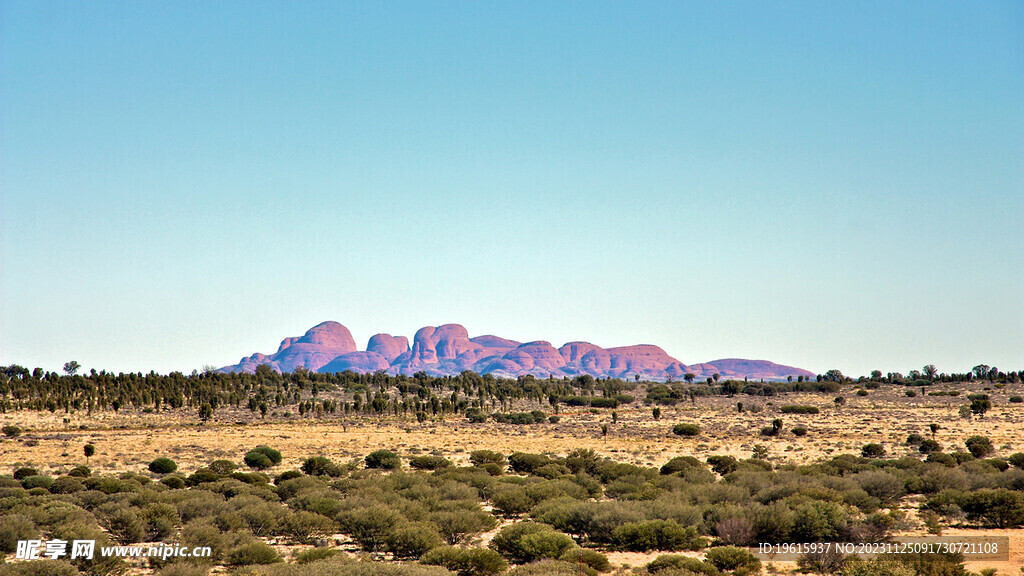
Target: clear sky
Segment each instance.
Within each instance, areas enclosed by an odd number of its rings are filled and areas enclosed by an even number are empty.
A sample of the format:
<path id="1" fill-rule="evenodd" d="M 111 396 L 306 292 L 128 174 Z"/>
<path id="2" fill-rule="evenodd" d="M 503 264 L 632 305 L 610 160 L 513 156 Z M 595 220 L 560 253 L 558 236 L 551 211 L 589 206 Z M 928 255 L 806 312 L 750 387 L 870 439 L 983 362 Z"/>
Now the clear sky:
<path id="1" fill-rule="evenodd" d="M 1024 2 L 1003 2 L 60 2 L 0 1 L 0 241 L 0 362 L 57 370 L 68 359 L 97 370 L 163 372 L 229 364 L 328 319 L 347 325 L 361 347 L 377 331 L 410 336 L 424 325 L 459 322 L 473 335 L 491 333 L 519 340 L 587 340 L 603 346 L 656 343 L 686 364 L 738 356 L 860 376 L 874 369 L 905 372 L 933 362 L 942 372 L 962 372 L 981 362 L 1008 370 L 1024 367 Z"/>

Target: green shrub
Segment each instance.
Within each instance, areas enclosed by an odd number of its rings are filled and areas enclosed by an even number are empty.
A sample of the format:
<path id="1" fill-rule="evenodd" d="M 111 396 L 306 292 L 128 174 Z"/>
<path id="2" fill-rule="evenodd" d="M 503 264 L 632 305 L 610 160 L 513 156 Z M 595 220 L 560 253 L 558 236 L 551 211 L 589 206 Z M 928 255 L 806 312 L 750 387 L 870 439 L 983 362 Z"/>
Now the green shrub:
<path id="1" fill-rule="evenodd" d="M 73 476 L 62 476 L 55 479 L 49 488 L 50 491 L 55 494 L 70 494 L 84 490 L 85 486 L 81 479 Z"/>
<path id="2" fill-rule="evenodd" d="M 315 456 L 305 460 L 301 467 L 303 473 L 313 476 L 324 476 L 337 477 L 342 476 L 346 473 L 344 469 L 330 460 L 329 458 L 322 456 Z"/>
<path id="3" fill-rule="evenodd" d="M 698 460 L 692 456 L 680 456 L 672 459 L 662 466 L 659 471 L 661 475 L 668 475 L 675 474 L 687 469 L 694 468 L 703 468 Z"/>
<path id="4" fill-rule="evenodd" d="M 334 557 L 341 553 L 339 551 L 333 548 L 323 547 L 306 550 L 301 552 L 296 555 L 296 562 L 299 564 L 306 564 Z"/>
<path id="5" fill-rule="evenodd" d="M 396 469 L 401 466 L 401 459 L 397 454 L 391 451 L 382 449 L 373 452 L 366 456 L 364 460 L 367 468 L 374 468 L 390 470 Z"/>
<path id="6" fill-rule="evenodd" d="M 452 465 L 451 461 L 441 456 L 423 455 L 410 458 L 409 463 L 410 467 L 423 470 L 436 470 L 446 468 Z"/>
<path id="7" fill-rule="evenodd" d="M 580 576 L 580 571 L 577 563 L 570 563 L 559 560 L 551 559 L 544 559 L 515 567 L 508 571 L 506 576 Z M 596 576 L 596 572 L 589 568 L 584 571 L 584 576 Z"/>
<path id="8" fill-rule="evenodd" d="M 746 549 L 733 546 L 725 546 L 708 549 L 706 556 L 706 561 L 720 570 L 732 572 L 742 568 L 749 573 L 755 573 L 760 571 L 761 565 L 760 560 Z"/>
<path id="9" fill-rule="evenodd" d="M 936 441 L 931 439 L 927 439 L 922 441 L 919 447 L 919 451 L 923 454 L 930 454 L 934 452 L 938 452 L 942 451 L 942 446 Z"/>
<path id="10" fill-rule="evenodd" d="M 280 452 L 266 445 L 262 445 L 254 448 L 246 453 L 243 459 L 244 463 L 251 468 L 258 469 L 266 469 L 280 464 L 282 460 L 282 456 Z"/>
<path id="11" fill-rule="evenodd" d="M 995 450 L 989 438 L 981 435 L 976 435 L 970 437 L 965 440 L 965 444 L 972 455 L 976 458 L 982 458 L 993 453 Z"/>
<path id="12" fill-rule="evenodd" d="M 381 505 L 366 506 L 341 512 L 336 519 L 339 523 L 341 532 L 349 535 L 366 550 L 371 552 L 379 550 L 385 546 L 387 536 L 393 528 L 407 521 L 399 512 Z"/>
<path id="13" fill-rule="evenodd" d="M 738 462 L 736 458 L 728 455 L 712 455 L 707 458 L 707 462 L 711 465 L 713 471 L 720 475 L 724 475 L 735 470 L 738 466 Z"/>
<path id="14" fill-rule="evenodd" d="M 319 538 L 332 534 L 336 529 L 335 522 L 324 516 L 310 511 L 300 510 L 289 513 L 282 521 L 280 531 L 289 536 L 295 541 L 304 544 L 308 544 Z"/>
<path id="15" fill-rule="evenodd" d="M 22 485 L 25 489 L 30 490 L 34 488 L 41 488 L 48 491 L 53 483 L 53 479 L 51 477 L 42 475 L 36 475 L 34 476 L 30 476 L 22 480 Z"/>
<path id="16" fill-rule="evenodd" d="M 16 552 L 18 540 L 26 540 L 37 539 L 39 535 L 39 530 L 29 516 L 22 514 L 15 513 L 11 514 L 0 515 L 0 551 L 7 554 Z"/>
<path id="17" fill-rule="evenodd" d="M 565 562 L 577 563 L 582 560 L 582 563 L 598 572 L 608 572 L 611 568 L 611 564 L 606 555 L 595 550 L 577 547 L 567 550 L 559 559 Z"/>
<path id="18" fill-rule="evenodd" d="M 912 433 L 908 435 L 906 440 L 906 444 L 910 446 L 918 446 L 926 439 L 923 435 L 916 433 Z"/>
<path id="19" fill-rule="evenodd" d="M 402 523 L 396 526 L 385 535 L 385 549 L 399 559 L 418 558 L 431 549 L 442 545 L 441 539 L 435 527 L 424 522 L 413 522 L 409 523 Z"/>
<path id="20" fill-rule="evenodd" d="M 548 419 L 549 423 L 554 424 L 555 424 L 559 423 L 561 419 L 559 415 L 552 415 L 548 417 Z"/>
<path id="21" fill-rule="evenodd" d="M 820 411 L 818 407 L 801 405 L 785 405 L 780 407 L 780 411 L 785 414 L 818 414 Z"/>
<path id="22" fill-rule="evenodd" d="M 88 478 L 91 474 L 91 470 L 87 467 L 83 465 L 80 465 L 75 467 L 66 474 L 69 476 L 83 478 Z"/>
<path id="23" fill-rule="evenodd" d="M 508 464 L 507 458 L 501 453 L 488 450 L 477 450 L 470 453 L 470 462 L 475 466 L 483 466 L 487 464 L 495 464 L 503 468 Z"/>
<path id="24" fill-rule="evenodd" d="M 501 529 L 492 540 L 490 546 L 512 562 L 519 563 L 525 563 L 544 558 L 554 559 L 559 557 L 567 550 L 575 546 L 574 542 L 569 535 L 556 531 L 548 525 L 534 522 L 520 522 Z"/>
<path id="25" fill-rule="evenodd" d="M 684 436 L 698 436 L 701 432 L 700 428 L 698 425 L 691 423 L 679 423 L 674 426 L 672 430 L 673 434 Z"/>
<path id="26" fill-rule="evenodd" d="M 172 489 L 180 489 L 185 488 L 186 484 L 184 480 L 180 477 L 176 476 L 169 476 L 160 480 L 161 483 Z"/>
<path id="27" fill-rule="evenodd" d="M 260 541 L 254 541 L 242 545 L 232 550 L 229 554 L 227 559 L 229 564 L 233 566 L 262 565 L 281 562 L 282 560 L 278 553 L 270 546 Z"/>
<path id="28" fill-rule="evenodd" d="M 2 427 L 0 430 L 5 436 L 12 438 L 20 436 L 22 433 L 22 429 L 16 425 L 10 424 Z"/>
<path id="29" fill-rule="evenodd" d="M 239 466 L 231 460 L 223 459 L 218 459 L 213 461 L 206 467 L 215 473 L 221 475 L 228 475 L 235 471 Z"/>
<path id="30" fill-rule="evenodd" d="M 1012 455 L 1008 458 L 1008 463 L 1014 466 L 1014 467 L 1024 469 L 1024 453 L 1017 452 Z"/>
<path id="31" fill-rule="evenodd" d="M 1024 403 L 1024 397 L 1023 397 L 1019 395 L 1013 395 L 1015 396 L 1010 396 L 1008 400 L 1009 400 L 1010 403 Z"/>
<path id="32" fill-rule="evenodd" d="M 519 473 L 531 474 L 536 470 L 551 463 L 553 461 L 546 456 L 539 454 L 516 452 L 508 457 L 509 466 L 512 470 Z"/>
<path id="33" fill-rule="evenodd" d="M 148 469 L 155 474 L 168 474 L 177 470 L 177 464 L 172 459 L 165 457 L 158 457 L 151 462 L 148 466 Z"/>
<path id="34" fill-rule="evenodd" d="M 649 574 L 655 574 L 665 571 L 682 576 L 698 575 L 713 576 L 719 576 L 719 570 L 711 565 L 697 559 L 681 555 L 660 555 L 646 565 L 646 569 Z"/>
<path id="35" fill-rule="evenodd" d="M 0 565 L 0 575 L 5 576 L 80 576 L 81 572 L 72 564 L 66 560 L 54 560 L 47 558 L 44 559 Z"/>
<path id="36" fill-rule="evenodd" d="M 868 443 L 863 446 L 861 450 L 861 455 L 866 458 L 877 458 L 885 455 L 886 452 L 883 446 L 879 443 Z"/>
<path id="37" fill-rule="evenodd" d="M 39 475 L 38 469 L 31 467 L 22 467 L 14 470 L 13 477 L 17 480 L 22 480 L 29 477 Z"/>
<path id="38" fill-rule="evenodd" d="M 791 431 L 795 436 L 800 437 L 806 436 L 807 432 L 808 432 L 806 428 L 801 426 L 793 427 Z"/>
<path id="39" fill-rule="evenodd" d="M 442 566 L 456 573 L 460 576 L 494 576 L 506 570 L 508 565 L 504 558 L 496 551 L 485 548 L 460 548 L 452 546 L 440 546 L 429 551 L 419 559 L 424 564 Z"/>
<path id="40" fill-rule="evenodd" d="M 612 535 L 612 542 L 617 548 L 628 551 L 643 552 L 654 550 L 699 550 L 707 545 L 706 539 L 700 537 L 694 526 L 683 526 L 674 521 L 658 520 L 649 520 L 642 522 L 628 523 L 614 529 Z"/>
<path id="41" fill-rule="evenodd" d="M 944 453 L 938 452 L 933 452 L 926 457 L 925 461 L 938 463 L 948 467 L 955 467 L 958 463 L 954 457 Z"/>

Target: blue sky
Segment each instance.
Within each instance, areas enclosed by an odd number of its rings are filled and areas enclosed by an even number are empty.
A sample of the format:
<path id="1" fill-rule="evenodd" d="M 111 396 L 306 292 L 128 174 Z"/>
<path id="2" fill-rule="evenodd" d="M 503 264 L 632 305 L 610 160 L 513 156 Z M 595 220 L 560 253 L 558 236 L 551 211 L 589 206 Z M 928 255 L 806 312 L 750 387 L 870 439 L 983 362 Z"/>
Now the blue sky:
<path id="1" fill-rule="evenodd" d="M 687 364 L 729 357 L 764 358 L 821 372 L 909 371 L 931 362 L 944 372 L 964 372 L 978 363 L 1024 369 L 1024 5 L 1019 2 L 598 2 L 299 2 L 7 2 L 0 3 L 0 242 L 0 362 L 55 369 L 73 358 L 87 368 L 165 372 L 228 364 L 330 318 L 349 326 L 361 347 L 376 331 L 410 336 L 421 326 L 458 321 L 474 335 L 490 333 L 521 340 L 588 340 L 603 346 L 654 342 Z"/>

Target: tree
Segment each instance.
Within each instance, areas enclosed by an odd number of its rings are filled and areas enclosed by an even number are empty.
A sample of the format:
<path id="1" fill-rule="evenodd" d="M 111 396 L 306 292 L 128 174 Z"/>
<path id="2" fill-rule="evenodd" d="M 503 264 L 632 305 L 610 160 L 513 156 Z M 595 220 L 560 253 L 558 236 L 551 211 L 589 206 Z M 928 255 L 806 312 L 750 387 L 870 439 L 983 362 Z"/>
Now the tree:
<path id="1" fill-rule="evenodd" d="M 971 401 L 970 408 L 971 412 L 981 417 L 991 408 L 991 401 L 987 397 L 980 398 L 976 398 Z"/>
<path id="2" fill-rule="evenodd" d="M 936 423 L 932 423 L 928 425 L 933 438 L 934 439 L 937 432 L 940 428 L 940 425 Z"/>
<path id="3" fill-rule="evenodd" d="M 72 360 L 64 364 L 63 367 L 64 372 L 69 376 L 75 375 L 81 366 L 77 361 Z"/>
<path id="4" fill-rule="evenodd" d="M 838 382 L 842 382 L 844 379 L 844 375 L 840 370 L 836 369 L 830 369 L 823 375 L 823 379 L 827 381 Z"/>
<path id="5" fill-rule="evenodd" d="M 988 365 L 980 364 L 973 367 L 972 372 L 977 379 L 981 379 L 986 378 L 989 372 L 990 368 Z"/>
<path id="6" fill-rule="evenodd" d="M 86 444 L 83 449 L 84 454 L 87 460 L 87 465 L 89 461 L 89 458 L 95 454 L 95 446 L 91 444 Z"/>
<path id="7" fill-rule="evenodd" d="M 928 364 L 923 367 L 923 372 L 926 377 L 930 380 L 934 379 L 937 373 L 936 367 L 932 364 Z"/>
<path id="8" fill-rule="evenodd" d="M 695 374 L 691 372 L 687 372 L 684 376 L 684 380 L 688 383 L 692 383 L 693 382 L 695 378 Z"/>

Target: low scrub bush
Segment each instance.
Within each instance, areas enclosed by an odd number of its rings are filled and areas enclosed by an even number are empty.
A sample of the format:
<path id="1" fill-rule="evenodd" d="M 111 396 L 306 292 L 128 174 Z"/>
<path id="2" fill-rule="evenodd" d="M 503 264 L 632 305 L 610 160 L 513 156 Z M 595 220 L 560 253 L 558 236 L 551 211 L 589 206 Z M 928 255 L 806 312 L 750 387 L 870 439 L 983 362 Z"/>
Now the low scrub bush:
<path id="1" fill-rule="evenodd" d="M 526 563 L 545 558 L 557 559 L 575 544 L 571 537 L 561 532 L 556 531 L 548 525 L 534 522 L 522 522 L 505 527 L 499 531 L 492 540 L 489 546 L 514 563 Z"/>
<path id="2" fill-rule="evenodd" d="M 263 445 L 255 448 L 246 453 L 243 459 L 246 465 L 252 468 L 262 470 L 267 469 L 280 464 L 282 460 L 282 456 L 280 452 L 268 446 Z"/>
<path id="3" fill-rule="evenodd" d="M 155 474 L 168 474 L 177 470 L 177 464 L 171 459 L 167 457 L 158 457 L 149 463 L 148 467 L 149 471 Z"/>
<path id="4" fill-rule="evenodd" d="M 254 541 L 242 545 L 232 550 L 228 555 L 227 559 L 229 564 L 235 566 L 260 565 L 277 563 L 282 561 L 280 555 L 270 546 L 260 541 Z"/>
<path id="5" fill-rule="evenodd" d="M 441 456 L 423 455 L 410 458 L 409 464 L 412 468 L 424 470 L 436 470 L 446 468 L 452 465 L 451 461 Z"/>
<path id="6" fill-rule="evenodd" d="M 698 425 L 690 423 L 679 423 L 674 426 L 672 430 L 673 434 L 684 436 L 698 436 L 701 432 L 700 428 Z"/>
<path id="7" fill-rule="evenodd" d="M 780 411 L 785 414 L 817 414 L 820 412 L 819 408 L 815 406 L 797 405 L 785 405 L 780 407 Z"/>
<path id="8" fill-rule="evenodd" d="M 400 468 L 401 464 L 401 459 L 397 454 L 391 451 L 382 449 L 370 453 L 364 459 L 367 468 L 373 468 L 391 470 Z"/>
<path id="9" fill-rule="evenodd" d="M 495 550 L 484 548 L 461 548 L 453 546 L 442 546 L 430 550 L 420 558 L 420 562 L 424 564 L 442 566 L 456 573 L 460 576 L 494 576 L 506 570 L 508 565 L 505 559 Z"/>

